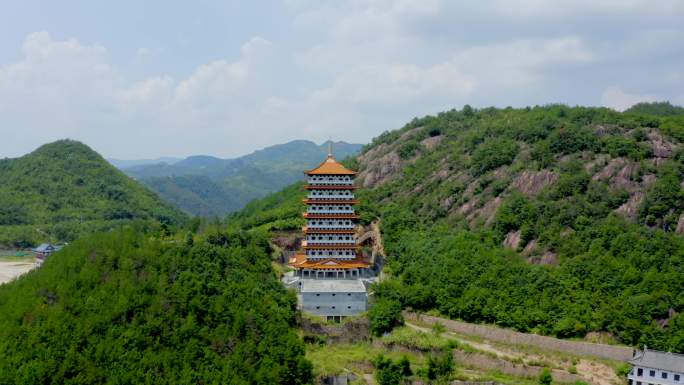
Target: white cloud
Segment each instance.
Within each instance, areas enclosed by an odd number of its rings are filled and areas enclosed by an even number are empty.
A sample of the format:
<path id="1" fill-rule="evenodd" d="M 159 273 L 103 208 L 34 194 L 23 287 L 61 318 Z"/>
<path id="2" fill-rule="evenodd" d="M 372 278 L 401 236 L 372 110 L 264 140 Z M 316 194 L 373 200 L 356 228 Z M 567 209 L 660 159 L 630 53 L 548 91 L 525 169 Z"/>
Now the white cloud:
<path id="1" fill-rule="evenodd" d="M 651 102 L 663 99 L 654 95 L 644 94 L 631 94 L 624 91 L 619 87 L 608 87 L 603 93 L 601 97 L 601 105 L 612 108 L 618 111 L 623 111 L 640 102 Z"/>
<path id="2" fill-rule="evenodd" d="M 469 104 L 477 106 L 518 106 L 556 102 L 575 104 L 602 104 L 623 110 L 636 101 L 655 99 L 684 100 L 680 90 L 684 87 L 684 55 L 679 47 L 683 30 L 684 2 L 677 0 L 562 0 L 551 2 L 539 0 L 491 0 L 455 2 L 442 0 L 356 0 L 344 2 L 332 0 L 286 0 L 288 13 L 277 33 L 232 24 L 206 39 L 220 39 L 220 33 L 255 36 L 233 50 L 212 52 L 203 59 L 168 76 L 156 57 L 159 51 L 145 47 L 138 48 L 133 59 L 115 60 L 116 46 L 110 52 L 102 45 L 55 39 L 43 31 L 26 36 L 20 61 L 0 66 L 0 132 L 5 140 L 0 146 L 0 155 L 18 155 L 48 140 L 69 136 L 85 141 L 108 155 L 126 158 L 207 153 L 222 156 L 240 155 L 262 146 L 303 137 L 321 141 L 332 138 L 363 142 L 385 130 L 399 127 L 412 117 Z M 143 44 L 163 48 L 165 63 L 197 46 L 193 35 L 181 30 L 166 42 L 148 41 Z M 125 65 L 145 63 L 144 77 Z M 182 53 L 174 52 L 174 44 L 181 47 Z M 186 44 L 175 44 L 181 37 Z"/>

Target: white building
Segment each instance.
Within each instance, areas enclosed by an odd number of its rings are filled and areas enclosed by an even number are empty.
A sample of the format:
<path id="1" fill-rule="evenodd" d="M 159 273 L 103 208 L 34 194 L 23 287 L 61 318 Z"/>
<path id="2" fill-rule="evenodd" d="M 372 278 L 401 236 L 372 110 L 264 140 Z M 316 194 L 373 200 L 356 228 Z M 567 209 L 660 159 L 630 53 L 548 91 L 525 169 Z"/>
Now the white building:
<path id="1" fill-rule="evenodd" d="M 628 384 L 633 385 L 684 385 L 684 355 L 680 354 L 650 350 L 645 347 L 643 351 L 637 351 L 632 359 L 628 362 L 633 366 L 628 376 Z"/>
<path id="2" fill-rule="evenodd" d="M 359 280 L 342 279 L 338 280 L 327 280 L 301 279 L 300 294 L 301 298 L 300 305 L 303 311 L 307 313 L 323 317 L 330 321 L 339 321 L 344 317 L 356 315 L 360 314 L 366 311 L 368 306 L 368 298 L 365 285 Z"/>

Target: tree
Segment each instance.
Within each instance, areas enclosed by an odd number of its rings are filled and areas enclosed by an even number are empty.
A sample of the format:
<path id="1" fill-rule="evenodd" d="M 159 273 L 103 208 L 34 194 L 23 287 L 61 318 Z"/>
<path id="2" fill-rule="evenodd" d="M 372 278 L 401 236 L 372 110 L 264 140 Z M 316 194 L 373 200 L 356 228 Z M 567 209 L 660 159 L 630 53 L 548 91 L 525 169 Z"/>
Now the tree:
<path id="1" fill-rule="evenodd" d="M 380 299 L 372 306 L 368 314 L 369 317 L 371 330 L 374 335 L 379 336 L 392 330 L 396 326 L 403 324 L 403 317 L 401 313 L 402 309 L 401 303 L 395 300 Z"/>
<path id="2" fill-rule="evenodd" d="M 376 372 L 375 376 L 378 385 L 399 385 L 402 381 L 404 377 L 404 368 L 401 363 L 395 363 L 389 358 L 387 358 L 380 354 L 375 361 Z"/>
<path id="3" fill-rule="evenodd" d="M 439 378 L 446 378 L 452 373 L 454 365 L 453 358 L 451 351 L 450 350 L 439 356 L 429 355 L 428 360 L 427 376 L 429 380 L 435 380 Z"/>

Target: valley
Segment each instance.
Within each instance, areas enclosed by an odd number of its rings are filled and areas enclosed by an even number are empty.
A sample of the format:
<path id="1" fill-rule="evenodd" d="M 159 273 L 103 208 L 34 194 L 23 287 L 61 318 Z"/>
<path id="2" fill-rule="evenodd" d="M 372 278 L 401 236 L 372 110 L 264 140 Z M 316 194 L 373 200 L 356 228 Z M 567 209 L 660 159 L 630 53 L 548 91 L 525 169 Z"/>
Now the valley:
<path id="1" fill-rule="evenodd" d="M 180 208 L 188 214 L 205 217 L 223 217 L 242 208 L 250 201 L 279 190 L 297 181 L 303 180 L 302 170 L 314 167 L 327 152 L 328 142 L 318 145 L 308 140 L 296 140 L 287 143 L 271 146 L 241 157 L 230 159 L 222 159 L 210 156 L 193 156 L 183 159 L 161 159 L 157 164 L 152 161 L 113 161 L 115 165 L 130 176 L 142 182 L 167 202 Z M 355 155 L 361 148 L 361 144 L 351 144 L 344 142 L 330 142 L 340 159 Z"/>

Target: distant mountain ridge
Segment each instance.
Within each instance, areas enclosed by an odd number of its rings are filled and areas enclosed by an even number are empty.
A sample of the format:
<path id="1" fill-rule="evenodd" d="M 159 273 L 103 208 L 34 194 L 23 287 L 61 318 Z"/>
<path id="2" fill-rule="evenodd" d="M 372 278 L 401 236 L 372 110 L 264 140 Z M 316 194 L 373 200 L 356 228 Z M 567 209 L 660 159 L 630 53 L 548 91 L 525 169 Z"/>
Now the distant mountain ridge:
<path id="1" fill-rule="evenodd" d="M 173 164 L 183 159 L 172 157 L 161 157 L 159 158 L 151 159 L 129 160 L 110 158 L 105 159 L 111 164 L 117 168 L 122 169 L 140 166 L 152 165 L 164 163 L 169 164 Z"/>
<path id="2" fill-rule="evenodd" d="M 27 155 L 11 159 L 0 159 L 0 244 L 15 247 L 26 247 L 45 240 L 60 241 L 70 241 L 85 233 L 108 229 L 122 222 L 139 219 L 151 219 L 169 224 L 178 223 L 186 219 L 185 215 L 160 199 L 154 193 L 130 178 L 103 159 L 99 154 L 80 142 L 69 140 L 62 140 L 44 145 Z"/>
<path id="3" fill-rule="evenodd" d="M 303 178 L 303 171 L 320 163 L 327 155 L 329 141 L 319 145 L 307 140 L 295 140 L 287 143 L 270 146 L 238 158 L 224 159 L 206 155 L 191 156 L 173 163 L 143 164 L 121 168 L 124 172 L 145 184 L 168 202 L 191 214 L 205 217 L 224 216 L 243 207 L 250 201 L 280 189 Z M 332 142 L 332 148 L 335 156 L 340 159 L 357 154 L 363 145 L 343 142 Z"/>

